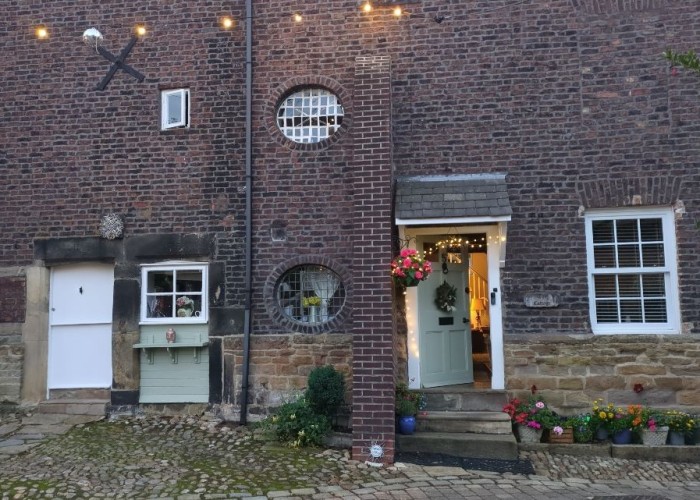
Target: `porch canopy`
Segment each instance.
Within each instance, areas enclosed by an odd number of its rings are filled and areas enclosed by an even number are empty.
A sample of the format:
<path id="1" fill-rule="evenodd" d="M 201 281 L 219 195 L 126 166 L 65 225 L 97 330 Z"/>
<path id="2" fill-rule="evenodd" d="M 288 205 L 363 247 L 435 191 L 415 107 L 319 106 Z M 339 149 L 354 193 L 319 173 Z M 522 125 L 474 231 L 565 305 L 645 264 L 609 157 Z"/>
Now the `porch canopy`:
<path id="1" fill-rule="evenodd" d="M 395 202 L 395 221 L 398 226 L 405 226 L 435 224 L 485 223 L 504 222 L 511 220 L 512 211 L 507 191 L 506 174 L 457 174 L 453 175 L 407 176 L 397 178 Z"/>

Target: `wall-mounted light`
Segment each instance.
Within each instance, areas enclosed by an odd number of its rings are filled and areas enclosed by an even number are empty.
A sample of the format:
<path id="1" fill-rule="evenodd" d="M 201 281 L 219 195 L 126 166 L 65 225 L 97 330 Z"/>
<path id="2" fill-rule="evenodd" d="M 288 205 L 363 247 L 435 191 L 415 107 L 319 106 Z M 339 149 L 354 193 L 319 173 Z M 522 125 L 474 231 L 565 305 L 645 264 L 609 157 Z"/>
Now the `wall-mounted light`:
<path id="1" fill-rule="evenodd" d="M 37 39 L 43 40 L 48 38 L 49 34 L 48 29 L 44 26 L 37 26 L 35 30 L 35 35 Z"/>
<path id="2" fill-rule="evenodd" d="M 223 29 L 228 30 L 233 28 L 234 26 L 234 22 L 232 18 L 227 16 L 225 16 L 220 19 L 220 24 Z"/>
<path id="3" fill-rule="evenodd" d="M 299 13 L 294 13 L 293 18 L 294 22 L 297 23 L 301 23 L 303 20 L 303 18 L 301 14 Z"/>
<path id="4" fill-rule="evenodd" d="M 401 7 L 397 6 L 395 6 L 393 10 L 393 15 L 398 18 L 400 18 L 401 17 L 403 13 Z"/>
<path id="5" fill-rule="evenodd" d="M 373 8 L 372 7 L 371 3 L 368 1 L 362 5 L 362 8 L 363 12 L 367 13 L 371 12 Z"/>
<path id="6" fill-rule="evenodd" d="M 142 37 L 146 35 L 147 31 L 145 26 L 140 24 L 139 24 L 135 26 L 134 30 L 137 36 Z"/>

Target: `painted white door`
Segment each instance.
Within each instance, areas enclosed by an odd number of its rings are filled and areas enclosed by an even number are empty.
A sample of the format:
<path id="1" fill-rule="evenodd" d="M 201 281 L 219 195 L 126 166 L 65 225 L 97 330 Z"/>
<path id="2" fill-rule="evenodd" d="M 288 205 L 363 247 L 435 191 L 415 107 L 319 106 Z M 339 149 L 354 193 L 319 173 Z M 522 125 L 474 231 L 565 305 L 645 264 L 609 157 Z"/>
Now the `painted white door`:
<path id="1" fill-rule="evenodd" d="M 84 388 L 110 388 L 112 380 L 112 313 L 114 278 L 113 266 L 102 264 L 79 264 L 52 268 L 50 287 L 50 322 L 47 384 L 49 389 Z"/>
<path id="2" fill-rule="evenodd" d="M 420 349 L 421 380 L 424 387 L 431 387 L 469 383 L 473 382 L 472 354 L 470 324 L 465 291 L 467 281 L 466 264 L 447 264 L 448 273 L 444 274 L 441 269 L 441 265 L 435 265 L 433 273 L 423 282 L 418 285 L 418 305 Z M 455 312 L 442 312 L 435 304 L 436 289 L 444 280 L 457 289 Z"/>

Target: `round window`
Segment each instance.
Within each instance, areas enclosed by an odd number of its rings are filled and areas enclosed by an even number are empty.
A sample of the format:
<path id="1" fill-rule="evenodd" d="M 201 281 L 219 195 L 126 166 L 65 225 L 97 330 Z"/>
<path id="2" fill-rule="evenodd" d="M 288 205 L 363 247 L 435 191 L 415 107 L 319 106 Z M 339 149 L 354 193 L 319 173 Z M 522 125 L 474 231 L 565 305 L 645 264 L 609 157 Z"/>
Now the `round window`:
<path id="1" fill-rule="evenodd" d="M 340 128 L 344 114 L 343 108 L 336 95 L 323 88 L 306 88 L 290 94 L 282 100 L 277 110 L 277 124 L 282 133 L 289 139 L 298 143 L 316 143 L 329 138 Z"/>
<path id="2" fill-rule="evenodd" d="M 297 322 L 310 325 L 318 325 L 326 323 L 334 319 L 341 311 L 345 303 L 346 296 L 344 287 L 338 274 L 325 266 L 315 265 L 301 265 L 293 268 L 284 273 L 277 284 L 275 294 L 277 302 L 285 317 Z"/>

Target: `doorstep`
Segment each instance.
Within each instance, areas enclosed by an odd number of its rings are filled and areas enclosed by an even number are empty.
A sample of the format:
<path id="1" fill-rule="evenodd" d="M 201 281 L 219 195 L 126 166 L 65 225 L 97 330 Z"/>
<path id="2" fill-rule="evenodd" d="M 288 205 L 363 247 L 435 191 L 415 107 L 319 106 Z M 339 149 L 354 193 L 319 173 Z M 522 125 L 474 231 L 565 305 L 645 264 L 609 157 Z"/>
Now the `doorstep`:
<path id="1" fill-rule="evenodd" d="M 600 444 L 560 444 L 538 443 L 518 443 L 518 451 L 544 451 L 552 454 L 585 457 L 604 457 L 652 461 L 660 461 L 676 463 L 700 463 L 700 446 L 672 446 L 668 445 L 662 446 L 628 445 Z"/>

